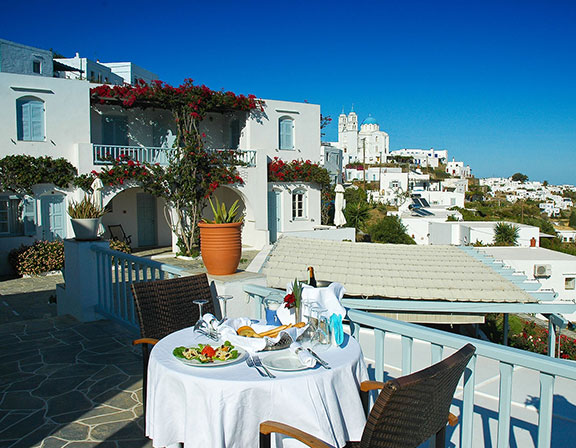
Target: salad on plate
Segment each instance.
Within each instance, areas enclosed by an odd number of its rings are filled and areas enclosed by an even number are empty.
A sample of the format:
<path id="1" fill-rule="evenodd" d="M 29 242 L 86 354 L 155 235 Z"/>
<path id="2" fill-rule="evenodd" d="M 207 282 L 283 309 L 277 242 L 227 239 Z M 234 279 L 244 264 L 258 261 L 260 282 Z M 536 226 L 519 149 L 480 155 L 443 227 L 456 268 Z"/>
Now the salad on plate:
<path id="1" fill-rule="evenodd" d="M 187 363 L 206 365 L 220 365 L 229 363 L 239 358 L 244 352 L 242 349 L 234 347 L 229 341 L 225 341 L 221 346 L 214 347 L 209 344 L 198 344 L 197 346 L 189 347 L 182 346 L 176 347 L 173 351 L 173 355 L 180 360 Z"/>

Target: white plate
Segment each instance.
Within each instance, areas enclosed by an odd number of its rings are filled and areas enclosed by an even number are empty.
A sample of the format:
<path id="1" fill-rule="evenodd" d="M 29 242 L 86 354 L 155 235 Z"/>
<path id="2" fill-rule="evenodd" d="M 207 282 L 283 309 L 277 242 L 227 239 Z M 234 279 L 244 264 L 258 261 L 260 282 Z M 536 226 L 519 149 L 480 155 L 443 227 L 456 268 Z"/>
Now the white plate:
<path id="1" fill-rule="evenodd" d="M 307 369 L 308 367 L 302 364 L 296 355 L 289 351 L 281 351 L 262 358 L 262 364 L 271 369 L 281 371 L 297 371 Z"/>
<path id="2" fill-rule="evenodd" d="M 238 357 L 234 359 L 230 359 L 223 361 L 217 361 L 210 363 L 203 363 L 195 359 L 190 359 L 190 360 L 173 356 L 178 360 L 183 363 L 190 366 L 199 367 L 219 367 L 228 365 L 236 363 L 243 360 L 246 356 L 246 351 L 239 347 L 235 346 L 234 349 L 238 351 Z"/>

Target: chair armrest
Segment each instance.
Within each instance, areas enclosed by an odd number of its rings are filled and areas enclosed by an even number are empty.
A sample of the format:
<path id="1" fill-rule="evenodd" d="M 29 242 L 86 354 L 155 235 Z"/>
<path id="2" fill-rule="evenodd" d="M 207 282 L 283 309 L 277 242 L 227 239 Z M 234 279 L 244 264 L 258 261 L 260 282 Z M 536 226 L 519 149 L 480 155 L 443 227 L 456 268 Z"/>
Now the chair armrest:
<path id="1" fill-rule="evenodd" d="M 132 342 L 133 345 L 144 344 L 149 344 L 154 345 L 159 341 L 158 339 L 150 338 L 140 338 L 142 339 L 137 339 Z"/>
<path id="2" fill-rule="evenodd" d="M 360 384 L 360 388 L 362 392 L 367 392 L 372 390 L 381 389 L 383 388 L 385 383 L 378 381 L 364 381 Z"/>
<path id="3" fill-rule="evenodd" d="M 378 389 L 382 389 L 385 383 L 377 381 L 365 381 L 361 383 L 360 388 L 362 392 L 367 392 Z M 448 424 L 453 427 L 458 424 L 458 417 L 451 413 L 449 413 L 448 420 Z"/>
<path id="4" fill-rule="evenodd" d="M 286 424 L 273 421 L 266 421 L 260 424 L 260 428 L 261 440 L 263 435 L 268 436 L 272 433 L 280 433 L 298 440 L 312 448 L 334 448 L 321 440 L 305 432 Z"/>

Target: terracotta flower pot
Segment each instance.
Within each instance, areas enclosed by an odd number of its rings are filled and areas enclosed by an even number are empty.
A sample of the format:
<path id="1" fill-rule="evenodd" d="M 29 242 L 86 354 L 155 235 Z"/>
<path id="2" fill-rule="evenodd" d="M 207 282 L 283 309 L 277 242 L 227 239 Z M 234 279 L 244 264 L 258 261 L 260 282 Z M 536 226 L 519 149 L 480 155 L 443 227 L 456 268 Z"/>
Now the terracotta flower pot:
<path id="1" fill-rule="evenodd" d="M 217 224 L 203 223 L 199 223 L 200 233 L 201 253 L 204 264 L 209 274 L 216 275 L 227 275 L 235 273 L 239 264 L 241 256 L 241 232 L 242 222 L 237 223 Z"/>

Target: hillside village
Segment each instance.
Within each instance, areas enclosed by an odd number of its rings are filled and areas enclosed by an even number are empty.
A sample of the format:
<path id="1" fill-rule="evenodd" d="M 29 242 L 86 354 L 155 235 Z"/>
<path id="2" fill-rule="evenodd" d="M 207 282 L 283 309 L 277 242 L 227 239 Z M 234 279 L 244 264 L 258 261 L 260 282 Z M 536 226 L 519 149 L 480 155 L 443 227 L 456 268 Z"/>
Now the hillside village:
<path id="1" fill-rule="evenodd" d="M 244 270 L 227 278 L 210 277 L 217 290 L 244 299 L 232 301 L 230 311 L 261 310 L 266 297 L 296 278 L 306 276 L 306 266 L 314 266 L 318 280 L 342 282 L 347 292 L 342 305 L 403 322 L 422 324 L 556 357 L 576 360 L 576 341 L 562 342 L 560 332 L 572 329 L 576 314 L 576 185 L 550 185 L 513 172 L 509 178 L 476 178 L 466 161 L 457 160 L 448 149 L 394 148 L 394 141 L 369 111 L 341 113 L 333 124 L 338 126 L 338 141 L 323 141 L 324 130 L 332 118 L 321 114 L 321 105 L 240 95 L 196 85 L 187 80 L 177 87 L 161 82 L 153 67 L 142 68 L 132 62 L 102 62 L 83 57 L 56 57 L 53 52 L 0 39 L 0 236 L 0 276 L 13 279 L 15 273 L 33 275 L 62 270 L 66 277 L 57 288 L 58 314 L 88 322 L 106 317 L 134 327 L 136 318 L 130 304 L 104 309 L 103 293 L 128 301 L 132 273 L 125 282 L 124 266 L 138 265 L 138 258 L 109 251 L 110 247 L 130 254 L 166 247 L 172 260 L 199 260 L 196 230 L 188 232 L 192 246 L 183 240 L 182 224 L 175 224 L 179 211 L 165 183 L 150 178 L 156 173 L 167 176 L 186 137 L 180 116 L 152 96 L 201 91 L 211 106 L 202 111 L 199 103 L 186 106 L 198 111 L 193 135 L 203 156 L 220 165 L 219 178 L 205 179 L 196 218 L 216 221 L 217 211 L 206 204 L 208 199 L 239 207 L 242 249 L 257 253 Z M 89 197 L 105 210 L 95 245 L 73 240 L 75 234 L 69 214 L 70 206 Z M 149 268 L 152 279 L 181 274 L 180 269 L 142 256 L 144 282 Z M 25 249 L 40 244 L 47 248 L 42 256 L 55 260 L 54 268 L 42 270 L 39 260 L 20 260 Z M 521 346 L 531 321 L 538 320 L 539 348 Z M 384 331 L 374 345 L 383 349 Z"/>

